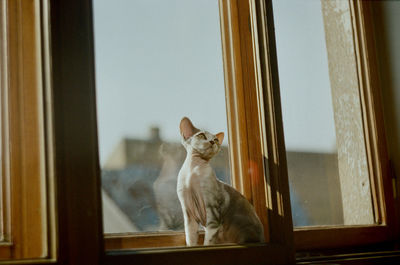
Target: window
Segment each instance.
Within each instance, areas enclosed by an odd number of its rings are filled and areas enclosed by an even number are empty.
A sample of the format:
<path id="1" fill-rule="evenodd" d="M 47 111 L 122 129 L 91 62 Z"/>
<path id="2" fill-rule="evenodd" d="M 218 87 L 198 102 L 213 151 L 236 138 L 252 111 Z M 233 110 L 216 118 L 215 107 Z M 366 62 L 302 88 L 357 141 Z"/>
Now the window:
<path id="1" fill-rule="evenodd" d="M 203 128 L 215 134 L 221 131 L 225 132 L 225 139 L 222 143 L 222 150 L 211 161 L 218 178 L 229 183 L 230 178 L 227 128 L 218 6 L 218 1 L 119 1 L 115 2 L 94 0 L 94 15 L 96 58 L 97 97 L 100 158 L 102 173 L 103 217 L 105 234 L 129 232 L 137 233 L 163 231 L 183 231 L 183 217 L 176 190 L 178 172 L 184 160 L 186 153 L 181 143 L 179 123 L 183 116 L 188 116 L 198 128 Z M 158 16 L 150 16 L 156 11 Z"/>
<path id="2" fill-rule="evenodd" d="M 351 25 L 350 10 L 342 2 L 342 20 L 330 17 L 332 10 L 336 10 L 336 6 L 328 5 L 328 2 L 314 1 L 303 2 L 273 1 L 277 44 L 277 50 L 284 125 L 289 177 L 291 188 L 291 201 L 294 226 L 373 224 L 373 217 L 371 196 L 367 165 L 356 71 L 354 56 L 350 56 L 353 46 L 351 30 L 344 29 L 344 25 Z"/>
<path id="3" fill-rule="evenodd" d="M 382 119 L 379 115 L 380 102 L 374 70 L 374 62 L 365 58 L 374 58 L 371 52 L 373 43 L 367 40 L 370 34 L 364 27 L 369 21 L 368 6 L 356 1 L 320 1 L 302 3 L 302 10 L 297 4 L 286 1 L 274 1 L 277 43 L 277 49 L 286 143 L 292 206 L 301 205 L 303 209 L 303 216 L 298 212 L 294 214 L 295 232 L 295 240 L 297 248 L 344 246 L 343 242 L 334 242 L 331 237 L 332 233 L 347 235 L 352 238 L 346 244 L 356 244 L 367 240 L 361 236 L 365 233 L 376 233 L 375 237 L 368 240 L 380 241 L 384 238 L 390 238 L 391 216 L 392 211 L 386 212 L 385 207 L 391 208 L 393 201 L 390 189 L 383 193 L 382 187 L 390 185 L 388 162 L 383 132 L 380 128 Z M 306 49 L 312 49 L 307 58 L 301 56 L 308 53 Z M 284 57 L 292 56 L 290 64 Z M 312 36 L 304 37 L 308 33 L 313 32 Z M 296 21 L 296 17 L 302 17 L 301 21 Z M 292 81 L 299 80 L 294 87 Z M 294 41 L 300 35 L 304 38 Z M 285 45 L 292 51 L 285 50 Z M 295 76 L 300 73 L 301 78 Z"/>
<path id="4" fill-rule="evenodd" d="M 227 107 L 232 184 L 253 203 L 266 226 L 267 236 L 271 242 L 282 242 L 285 238 L 290 240 L 288 213 L 286 173 L 286 157 L 288 164 L 292 209 L 296 246 L 300 249 L 331 246 L 336 243 L 328 240 L 330 233 L 355 234 L 353 245 L 362 240 L 362 235 L 366 230 L 380 235 L 372 240 L 377 242 L 389 236 L 381 202 L 386 201 L 390 207 L 390 195 L 379 193 L 387 177 L 382 176 L 387 158 L 384 150 L 375 150 L 379 139 L 375 127 L 379 120 L 371 120 L 378 107 L 369 97 L 371 77 L 367 75 L 370 65 L 361 59 L 368 51 L 359 23 L 364 20 L 363 5 L 358 2 L 301 2 L 275 1 L 271 6 L 253 2 L 245 3 L 220 1 L 220 8 Z M 106 246 L 111 249 L 163 246 L 182 244 L 183 240 L 163 234 L 159 236 L 148 234 L 137 238 L 128 235 L 106 236 Z M 323 59 L 322 65 L 312 65 L 303 69 L 317 69 L 321 72 L 309 71 L 299 77 L 293 75 L 296 60 L 289 58 L 290 63 L 285 62 L 283 56 L 293 55 L 296 48 L 309 47 L 311 43 L 315 59 Z M 320 34 L 309 28 L 313 35 L 305 39 L 303 33 L 292 25 L 286 26 L 290 31 L 285 32 L 285 25 L 293 21 L 299 28 L 305 20 L 318 29 Z M 290 86 L 286 80 L 308 82 L 304 88 L 295 82 L 298 94 L 285 92 Z M 311 76 L 324 76 L 319 83 L 325 90 L 310 87 Z M 322 108 L 327 110 L 325 116 L 316 116 L 318 120 L 307 124 L 314 113 L 323 115 Z M 303 46 L 290 38 L 297 35 L 307 41 Z M 312 10 L 296 23 L 294 14 L 302 16 L 300 11 Z M 301 64 L 314 62 L 308 58 L 294 57 Z M 292 118 L 301 127 L 292 127 L 289 111 L 297 115 Z M 317 140 L 321 133 L 311 125 L 319 125 L 325 138 Z M 279 70 L 274 61 L 275 37 Z M 280 227 L 279 234 L 268 227 Z M 285 127 L 285 142 L 283 139 L 282 120 Z M 247 24 L 250 19 L 251 31 L 247 31 Z M 307 110 L 306 106 L 310 108 L 310 113 L 300 113 Z M 284 215 L 285 222 L 277 222 Z M 272 21 L 272 6 L 274 10 L 274 21 Z M 310 178 L 304 182 L 302 175 Z M 139 243 L 141 237 L 147 244 Z M 271 31 L 276 23 L 276 32 Z M 330 190 L 322 192 L 324 186 Z M 291 132 L 297 133 L 290 139 Z M 300 117 L 308 117 L 303 122 Z M 287 96 L 292 96 L 291 103 Z M 281 116 L 282 103 L 283 121 Z"/>
<path id="5" fill-rule="evenodd" d="M 351 23 L 350 6 L 345 2 L 334 2 L 318 1 L 293 3 L 286 1 L 274 1 L 275 13 L 278 59 L 285 131 L 285 139 L 288 161 L 289 178 L 292 185 L 291 195 L 292 211 L 297 211 L 294 215 L 294 226 L 331 225 L 362 225 L 375 223 L 372 205 L 372 200 L 363 127 L 362 114 L 358 82 L 356 61 Z"/>
<path id="6" fill-rule="evenodd" d="M 292 227 L 286 146 L 283 131 L 285 123 L 280 104 L 285 108 L 285 99 L 281 101 L 279 57 L 275 39 L 273 9 L 273 1 L 219 1 L 228 125 L 232 183 L 253 203 L 265 226 L 267 243 L 259 245 L 157 248 L 163 246 L 182 245 L 183 235 L 144 236 L 136 241 L 121 236 L 104 241 L 102 225 L 101 188 L 98 149 L 92 13 L 91 1 L 19 1 L 1 1 L 0 69 L 1 95 L 1 176 L 2 242 L 0 246 L 0 256 L 3 260 L 24 259 L 23 263 L 32 262 L 72 264 L 150 264 L 206 264 L 217 263 L 238 264 L 285 264 L 294 262 L 294 251 L 324 249 L 328 252 L 351 246 L 347 251 L 365 244 L 386 243 L 393 239 L 398 239 L 391 182 L 389 175 L 380 99 L 377 69 L 369 3 L 364 1 L 342 1 L 350 13 L 358 88 L 373 215 L 373 221 L 357 225 L 317 227 L 313 226 Z M 113 251 L 104 248 L 137 248 L 145 245 L 156 248 Z"/>
<path id="7" fill-rule="evenodd" d="M 91 12 L 86 16 L 76 16 L 80 12 L 88 12 L 90 6 L 69 2 L 52 2 L 51 8 L 52 28 L 52 54 L 53 86 L 56 156 L 62 158 L 56 162 L 58 206 L 64 210 L 58 213 L 58 226 L 64 228 L 59 234 L 60 259 L 71 256 L 75 261 L 91 263 L 96 263 L 102 250 L 101 212 L 97 210 L 100 205 L 100 187 L 97 156 L 97 141 L 94 88 L 93 84 L 94 78 L 92 65 L 93 57 L 91 42 Z M 251 139 L 255 137 L 261 139 L 262 128 L 260 127 L 259 106 L 254 105 L 258 90 L 246 83 L 252 80 L 241 71 L 254 71 L 252 60 L 253 53 L 246 53 L 246 49 L 252 46 L 251 32 L 247 26 L 250 12 L 250 4 L 241 1 L 232 3 L 220 2 L 224 25 L 225 47 L 236 45 L 237 49 L 224 51 L 233 60 L 225 74 L 230 78 L 229 82 L 237 87 L 233 92 L 242 96 L 230 94 L 229 101 L 233 101 L 231 115 L 239 115 L 245 121 L 243 126 L 234 125 L 235 130 L 232 137 L 241 137 L 240 148 L 247 151 L 241 157 L 237 167 L 251 182 L 243 182 L 240 188 L 255 205 L 258 212 L 266 216 L 267 212 L 265 201 L 265 185 L 263 185 L 264 167 L 261 146 Z M 284 263 L 291 259 L 289 242 L 286 238 L 291 235 L 290 219 L 280 219 L 275 222 L 282 227 L 274 229 L 275 239 L 268 245 L 250 247 L 232 246 L 219 246 L 205 249 L 200 247 L 191 249 L 171 249 L 167 251 L 147 250 L 136 251 L 133 261 L 138 262 L 156 258 L 161 261 L 164 257 L 173 262 L 181 263 L 188 258 L 203 262 L 212 255 L 215 261 L 228 257 L 231 262 L 243 263 L 248 262 L 259 263 L 264 259 L 262 254 L 271 253 L 271 262 Z M 105 259 L 112 264 L 118 259 L 128 259 L 132 262 L 131 252 L 119 257 L 118 252 L 107 252 Z M 274 201 L 279 207 L 281 217 L 285 208 L 285 214 L 289 214 L 288 201 L 282 201 L 280 197 L 278 202 L 274 197 Z M 80 36 L 89 36 L 87 41 L 72 37 L 79 24 Z M 239 25 L 244 35 L 240 39 L 231 33 L 238 32 Z M 243 63 L 243 69 L 237 69 L 236 62 Z M 70 60 L 71 57 L 80 59 L 82 64 L 76 64 L 76 60 Z M 244 91 L 249 92 L 250 98 L 244 98 Z M 71 16 L 78 19 L 76 23 L 71 23 Z M 244 123 L 241 119 L 235 118 L 235 122 Z M 70 14 L 68 10 L 80 10 Z M 229 31 L 233 26 L 237 31 Z M 260 129 L 254 131 L 249 126 Z M 81 238 L 78 243 L 73 238 Z M 81 196 L 68 196 L 76 193 Z M 278 193 L 285 197 L 282 190 Z M 245 108 L 253 111 L 244 112 Z M 79 229 L 74 229 L 79 222 Z M 158 238 L 150 238 L 155 242 Z"/>
<path id="8" fill-rule="evenodd" d="M 168 141 L 168 135 L 173 135 L 172 141 L 178 142 L 177 135 L 177 123 L 187 110 L 182 106 L 167 106 L 171 102 L 185 100 L 185 93 L 197 94 L 197 82 L 208 84 L 209 71 L 201 70 L 202 65 L 197 65 L 201 57 L 211 57 L 207 52 L 211 53 L 213 60 L 201 58 L 214 75 L 220 74 L 217 84 L 210 84 L 211 88 L 201 88 L 205 95 L 213 94 L 218 104 L 224 107 L 224 92 L 222 86 L 222 74 L 225 78 L 225 91 L 227 108 L 229 144 L 232 183 L 238 189 L 252 202 L 265 226 L 266 238 L 270 237 L 268 219 L 280 218 L 284 213 L 289 213 L 287 201 L 283 201 L 282 197 L 275 197 L 267 202 L 266 193 L 267 185 L 265 181 L 265 174 L 269 166 L 266 159 L 267 153 L 266 145 L 260 145 L 260 141 L 264 142 L 265 128 L 261 121 L 264 105 L 262 95 L 262 88 L 249 73 L 256 73 L 253 63 L 256 55 L 253 49 L 250 54 L 245 51 L 254 45 L 254 40 L 247 26 L 251 8 L 249 3 L 241 2 L 220 2 L 220 10 L 223 47 L 224 73 L 221 68 L 222 58 L 217 61 L 217 69 L 214 70 L 213 61 L 221 56 L 219 48 L 218 17 L 218 9 L 217 2 L 211 0 L 207 4 L 194 1 L 189 5 L 188 1 L 176 2 L 177 6 L 170 7 L 165 1 L 155 2 L 129 2 L 140 6 L 140 12 L 136 22 L 128 22 L 118 14 L 114 26 L 108 22 L 104 22 L 114 11 L 101 5 L 108 2 L 95 1 L 95 19 L 95 27 L 97 34 L 98 74 L 98 91 L 97 95 L 98 103 L 100 147 L 106 144 L 107 139 L 102 137 L 108 130 L 115 133 L 114 126 L 110 128 L 109 124 L 115 124 L 116 115 L 111 115 L 105 106 L 112 106 L 107 101 L 113 101 L 104 93 L 110 93 L 109 87 L 116 82 L 115 86 L 121 86 L 122 93 L 116 93 L 126 100 L 127 96 L 133 100 L 136 95 L 140 101 L 147 98 L 147 93 L 165 94 L 160 102 L 155 100 L 156 105 L 169 111 L 167 116 L 161 119 L 159 111 L 151 116 L 152 110 L 145 106 L 153 103 L 153 98 L 144 103 L 139 109 L 132 110 L 126 119 L 122 119 L 122 125 L 134 119 L 133 115 L 143 111 L 131 127 L 139 129 L 138 136 L 142 135 L 149 129 L 139 124 L 145 124 L 146 120 L 163 120 L 160 124 L 164 125 L 165 137 Z M 170 246 L 184 246 L 184 233 L 148 233 L 151 230 L 159 231 L 160 222 L 156 218 L 147 220 L 147 223 L 140 223 L 136 216 L 128 218 L 137 223 L 133 226 L 126 226 L 125 232 L 146 231 L 147 233 L 115 234 L 107 234 L 107 216 L 104 216 L 106 249 L 163 247 Z M 103 163 L 103 168 L 112 167 L 114 172 L 120 168 L 127 168 L 126 164 L 140 162 L 140 158 L 133 158 L 140 149 L 139 145 L 147 146 L 146 150 L 155 149 L 156 157 L 161 143 L 158 128 L 152 128 L 149 140 L 126 140 L 120 144 L 112 159 Z M 123 205 L 123 199 L 116 196 L 125 196 L 119 187 L 124 186 L 115 179 L 118 179 L 107 169 L 102 172 L 103 190 L 109 189 L 116 185 L 117 193 L 108 192 L 109 196 L 103 196 L 104 214 L 107 214 L 108 202 L 109 198 L 120 201 L 118 204 L 121 209 L 127 207 Z M 285 237 L 289 238 L 291 231 L 290 220 L 277 222 L 281 229 L 274 230 L 270 245 L 283 250 L 287 247 L 284 243 Z M 153 184 L 149 184 L 146 189 L 141 186 L 140 191 L 146 190 L 150 191 L 140 193 L 132 191 L 128 192 L 138 203 L 142 201 L 151 206 L 148 197 Z M 147 32 L 143 27 L 143 16 L 148 18 L 147 13 L 155 12 L 159 7 L 164 13 L 159 15 L 161 21 L 146 22 L 153 31 Z M 195 57 L 194 61 L 188 60 L 182 61 L 188 65 L 194 65 L 194 73 L 182 69 L 180 55 L 176 52 L 182 52 L 185 57 Z M 181 31 L 185 32 L 189 26 L 198 34 L 205 34 L 191 40 L 192 33 L 187 36 L 188 40 L 182 39 L 182 36 L 175 33 Z M 215 111 L 210 105 L 209 110 L 219 114 L 214 114 L 217 124 L 223 124 L 225 119 L 225 109 Z M 192 111 L 200 120 L 208 118 L 207 113 L 197 111 L 202 107 L 196 102 L 190 102 L 196 111 Z M 119 40 L 116 32 L 107 32 L 123 23 L 130 24 L 129 29 L 123 30 Z M 114 78 L 110 77 L 110 70 L 104 72 L 104 68 L 113 68 L 120 63 L 122 71 L 118 70 Z M 113 47 L 125 54 L 109 53 L 105 49 L 109 46 L 108 42 L 116 42 Z M 190 76 L 192 84 L 182 77 L 177 83 L 174 78 L 163 80 L 163 79 L 181 74 Z M 279 186 L 279 196 L 285 192 L 285 182 L 274 179 Z M 202 104 L 212 102 L 208 97 L 200 94 L 197 99 Z M 167 30 L 171 36 L 171 40 L 165 41 L 156 39 L 165 35 Z M 191 25 L 192 21 L 185 22 L 182 18 L 189 17 L 202 23 Z M 134 78 L 128 82 L 123 83 L 124 75 L 120 72 L 126 72 L 125 76 L 133 76 Z M 112 5 L 121 12 L 127 8 L 123 5 Z M 207 29 L 213 34 L 211 39 L 206 39 L 207 35 L 203 32 Z M 147 67 L 151 67 L 152 80 L 145 78 L 148 74 Z M 132 167 L 129 178 L 135 178 L 134 165 L 130 165 Z M 163 58 L 168 63 L 168 67 L 175 71 L 165 70 Z M 158 178 L 156 169 L 154 175 L 148 174 L 146 178 Z M 150 211 L 146 214 L 151 217 L 151 210 L 158 210 L 150 207 L 143 208 Z M 195 5 L 196 12 L 192 14 L 188 10 Z M 146 37 L 152 36 L 149 44 L 143 41 Z M 157 79 L 161 79 L 164 84 L 161 88 Z M 194 50 L 201 56 L 190 55 Z M 207 13 L 213 14 L 210 18 L 204 18 Z M 208 44 L 213 49 L 200 47 Z M 150 46 L 150 50 L 144 50 L 143 46 Z M 120 179 L 127 178 L 129 175 L 121 175 Z M 124 35 L 129 31 L 134 37 Z M 136 185 L 140 186 L 138 182 L 132 183 L 132 188 Z M 173 93 L 177 87 L 181 90 L 177 93 Z M 120 60 L 113 63 L 108 63 L 115 60 L 120 57 Z M 255 249 L 266 249 L 265 245 Z M 129 49 L 122 51 L 126 44 Z M 173 143 L 163 143 L 167 147 Z M 168 96 L 168 91 L 172 93 L 172 97 Z M 280 213 L 272 216 L 279 209 Z M 125 86 L 130 85 L 129 92 Z M 113 123 L 105 122 L 106 118 Z M 108 37 L 109 41 L 101 41 Z M 147 72 L 139 72 L 140 68 Z M 125 155 L 131 153 L 132 158 Z M 209 11 L 205 8 L 210 4 Z M 174 9 L 178 14 L 171 13 Z M 187 49 L 190 54 L 184 54 Z M 175 188 L 170 192 L 175 194 Z M 139 211 L 143 217 L 144 211 Z M 125 115 L 121 112 L 118 117 Z M 183 7 L 187 11 L 180 11 Z M 178 29 L 171 30 L 171 26 Z M 125 67 L 130 64 L 131 69 Z M 288 232 L 281 232 L 286 228 Z M 138 66 L 131 65 L 136 62 Z M 129 133 L 134 133 L 133 128 Z M 269 187 L 274 185 L 269 182 Z M 136 209 L 133 214 L 138 214 Z M 161 66 L 161 70 L 155 71 Z M 149 145 L 157 145 L 153 148 Z M 175 176 L 178 172 L 175 168 Z M 101 26 L 105 29 L 96 28 Z M 242 35 L 236 34 L 241 31 Z M 152 24 L 156 25 L 154 30 Z M 253 19 L 252 23 L 257 23 Z M 138 27 L 137 32 L 134 27 Z M 131 48 L 137 44 L 136 48 Z M 152 93 L 149 89 L 154 89 Z M 222 114 L 222 118 L 217 117 Z M 214 126 L 217 131 L 218 126 Z M 142 165 L 147 163 L 142 161 Z M 156 220 L 153 224 L 151 220 Z M 164 100 L 168 101 L 167 105 Z"/>

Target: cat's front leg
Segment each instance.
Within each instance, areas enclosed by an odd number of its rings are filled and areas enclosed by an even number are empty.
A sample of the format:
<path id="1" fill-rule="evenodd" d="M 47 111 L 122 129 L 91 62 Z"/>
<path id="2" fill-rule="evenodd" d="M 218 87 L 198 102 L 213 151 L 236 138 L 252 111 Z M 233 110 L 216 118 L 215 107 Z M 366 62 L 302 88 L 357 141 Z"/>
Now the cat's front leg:
<path id="1" fill-rule="evenodd" d="M 187 246 L 196 246 L 198 241 L 198 228 L 199 226 L 197 222 L 191 217 L 185 213 L 184 216 L 185 237 Z"/>
<path id="2" fill-rule="evenodd" d="M 218 205 L 212 204 L 211 206 L 207 207 L 206 211 L 207 213 L 207 219 L 206 223 L 205 232 L 204 245 L 208 245 L 217 244 L 218 242 L 218 235 L 220 227 L 220 218 L 219 207 L 216 206 Z"/>
<path id="3" fill-rule="evenodd" d="M 205 228 L 205 232 L 204 245 L 208 245 L 217 244 L 218 242 L 218 234 L 220 227 L 217 223 L 209 223 Z"/>

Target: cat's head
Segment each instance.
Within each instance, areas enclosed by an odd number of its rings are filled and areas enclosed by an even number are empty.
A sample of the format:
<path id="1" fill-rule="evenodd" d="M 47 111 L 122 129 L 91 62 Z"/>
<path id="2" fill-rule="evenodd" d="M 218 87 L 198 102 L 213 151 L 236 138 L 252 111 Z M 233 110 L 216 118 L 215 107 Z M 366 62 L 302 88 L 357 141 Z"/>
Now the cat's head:
<path id="1" fill-rule="evenodd" d="M 206 131 L 197 129 L 192 123 L 188 117 L 183 117 L 180 123 L 180 131 L 182 138 L 182 143 L 186 149 L 188 153 L 198 155 L 202 158 L 206 160 L 210 160 L 220 149 L 224 136 L 223 132 L 218 133 L 215 135 L 210 133 Z"/>

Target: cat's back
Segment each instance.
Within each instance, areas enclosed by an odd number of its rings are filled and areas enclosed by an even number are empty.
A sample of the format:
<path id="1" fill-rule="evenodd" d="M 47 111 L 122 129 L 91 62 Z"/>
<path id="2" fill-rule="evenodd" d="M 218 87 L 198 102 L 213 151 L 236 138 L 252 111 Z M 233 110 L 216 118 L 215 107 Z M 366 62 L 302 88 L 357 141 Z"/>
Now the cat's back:
<path id="1" fill-rule="evenodd" d="M 229 242 L 233 241 L 237 243 L 256 242 L 264 242 L 264 235 L 263 226 L 255 211 L 254 207 L 250 203 L 243 195 L 232 187 L 223 182 L 219 182 L 229 199 L 229 204 L 226 208 L 224 214 L 224 236 L 226 241 Z"/>

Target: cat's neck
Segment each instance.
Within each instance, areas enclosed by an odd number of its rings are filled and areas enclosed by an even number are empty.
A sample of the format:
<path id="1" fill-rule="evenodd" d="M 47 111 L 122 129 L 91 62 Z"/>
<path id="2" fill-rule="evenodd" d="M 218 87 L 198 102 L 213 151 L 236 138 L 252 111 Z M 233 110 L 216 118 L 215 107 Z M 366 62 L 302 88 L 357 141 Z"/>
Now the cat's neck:
<path id="1" fill-rule="evenodd" d="M 189 150 L 186 157 L 186 161 L 191 162 L 189 163 L 193 165 L 204 166 L 209 165 L 209 159 L 207 159 L 203 157 L 197 152 L 194 150 Z"/>

